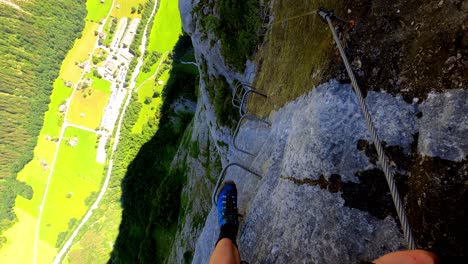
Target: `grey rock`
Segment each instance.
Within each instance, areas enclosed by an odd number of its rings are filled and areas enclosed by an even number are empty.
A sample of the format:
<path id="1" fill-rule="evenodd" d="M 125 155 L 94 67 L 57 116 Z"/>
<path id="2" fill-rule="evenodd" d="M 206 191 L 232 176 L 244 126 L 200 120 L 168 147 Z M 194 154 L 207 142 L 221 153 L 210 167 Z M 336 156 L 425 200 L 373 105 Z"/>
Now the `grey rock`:
<path id="1" fill-rule="evenodd" d="M 378 219 L 366 212 L 346 207 L 340 193 L 333 193 L 302 180 L 318 179 L 321 174 L 327 178 L 332 174 L 339 174 L 344 182 L 359 182 L 353 173 L 375 167 L 356 146 L 358 139 L 370 140 L 366 125 L 351 87 L 332 80 L 316 88 L 309 93 L 289 103 L 268 118 L 273 124 L 270 128 L 250 121 L 242 126 L 238 138 L 240 147 L 258 149 L 255 157 L 230 150 L 228 154 L 228 160 L 242 163 L 263 175 L 261 181 L 250 173 L 237 169 L 229 169 L 226 179 L 234 180 L 239 188 L 239 210 L 243 216 L 238 241 L 242 259 L 252 263 L 355 263 L 361 260 L 370 260 L 390 251 L 405 247 L 403 237 L 393 218 Z M 450 91 L 449 93 L 436 95 L 421 105 L 405 103 L 403 99 L 386 93 L 369 92 L 366 101 L 380 138 L 389 145 L 398 145 L 408 154 L 413 140 L 413 135 L 419 131 L 422 142 L 429 141 L 436 152 L 443 149 L 443 142 L 429 134 L 423 133 L 431 122 L 417 119 L 415 114 L 422 110 L 423 117 L 435 112 L 445 113 L 435 119 L 452 120 L 446 123 L 460 122 L 458 129 L 446 142 L 460 142 L 467 125 L 460 117 L 464 104 L 449 99 L 463 100 L 466 92 Z M 207 263 L 218 235 L 216 212 L 213 206 L 197 242 L 193 263 Z M 465 149 L 458 153 L 467 154 Z"/>
<path id="2" fill-rule="evenodd" d="M 234 180 L 238 186 L 240 212 L 245 215 L 239 236 L 239 246 L 243 259 L 253 263 L 349 263 L 361 259 L 370 259 L 389 250 L 395 250 L 403 245 L 402 237 L 393 219 L 379 220 L 365 212 L 343 206 L 344 202 L 339 193 L 331 193 L 318 187 L 305 184 L 299 185 L 285 178 L 290 177 L 297 179 L 318 179 L 320 175 L 328 176 L 334 173 L 342 175 L 342 181 L 357 181 L 354 172 L 372 167 L 368 160 L 355 146 L 358 139 L 369 139 L 363 118 L 359 110 L 355 96 L 349 85 L 340 85 L 335 80 L 318 87 L 308 94 L 297 99 L 270 116 L 272 128 L 264 128 L 254 122 L 246 122 L 239 134 L 239 145 L 257 147 L 252 142 L 256 140 L 263 142 L 258 155 L 253 157 L 231 153 L 230 159 L 245 163 L 265 176 L 259 181 L 248 172 L 237 170 L 228 171 L 226 179 Z M 400 98 L 396 98 L 386 94 L 372 93 L 368 97 L 368 101 L 379 127 L 386 125 L 398 131 L 383 130 L 380 135 L 390 144 L 399 144 L 406 148 L 410 146 L 414 129 L 414 105 L 408 105 Z M 208 217 L 197 244 L 193 263 L 206 263 L 211 253 L 219 231 L 217 226 L 216 213 L 213 207 Z M 257 125 L 258 130 L 253 129 Z"/>
<path id="3" fill-rule="evenodd" d="M 420 123 L 418 150 L 421 154 L 432 157 L 438 157 L 449 160 L 456 161 L 460 161 L 465 158 L 468 153 L 468 93 L 464 90 L 450 90 L 443 94 L 432 93 L 428 96 L 427 100 L 422 103 L 420 107 L 423 114 Z"/>

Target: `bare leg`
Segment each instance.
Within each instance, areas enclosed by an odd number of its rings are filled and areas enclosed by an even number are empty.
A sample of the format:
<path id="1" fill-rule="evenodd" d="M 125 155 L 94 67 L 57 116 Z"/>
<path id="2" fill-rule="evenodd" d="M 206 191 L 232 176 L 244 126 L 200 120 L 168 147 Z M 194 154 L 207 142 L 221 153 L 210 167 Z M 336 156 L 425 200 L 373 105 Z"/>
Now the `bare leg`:
<path id="1" fill-rule="evenodd" d="M 239 252 L 237 248 L 231 240 L 227 238 L 224 238 L 219 241 L 216 246 L 210 258 L 210 264 L 240 264 L 240 256 Z"/>
<path id="2" fill-rule="evenodd" d="M 427 251 L 421 250 L 406 250 L 404 251 L 399 251 L 390 253 L 383 256 L 373 261 L 373 263 L 378 264 L 434 264 L 438 263 L 438 259 L 435 255 Z"/>

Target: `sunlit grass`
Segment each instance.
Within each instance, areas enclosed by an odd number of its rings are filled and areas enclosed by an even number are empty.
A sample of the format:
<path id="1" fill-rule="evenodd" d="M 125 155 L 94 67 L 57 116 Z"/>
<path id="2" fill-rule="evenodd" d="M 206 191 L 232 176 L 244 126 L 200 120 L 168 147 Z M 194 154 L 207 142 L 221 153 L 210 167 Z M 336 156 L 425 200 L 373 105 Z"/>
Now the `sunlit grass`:
<path id="1" fill-rule="evenodd" d="M 51 164 L 56 151 L 57 143 L 50 141 L 58 138 L 63 121 L 63 116 L 59 112 L 59 106 L 65 102 L 70 96 L 72 92 L 72 88 L 66 87 L 64 82 L 69 81 L 74 85 L 79 79 L 83 70 L 74 64 L 88 59 L 97 38 L 94 34 L 99 24 L 87 21 L 81 38 L 76 40 L 72 48 L 68 53 L 61 65 L 59 76 L 54 83 L 48 111 L 45 113 L 43 126 L 39 135 L 33 158 L 17 175 L 17 179 L 25 182 L 32 187 L 34 194 L 32 200 L 27 200 L 20 196 L 16 198 L 15 212 L 18 216 L 18 222 L 11 228 L 5 232 L 8 243 L 0 252 L 0 263 L 31 263 L 33 251 L 37 219 L 49 173 Z M 57 252 L 54 247 L 56 238 L 50 238 L 51 241 L 39 241 L 37 263 L 50 263 Z M 86 149 L 95 152 L 94 146 L 96 142 L 91 142 L 93 143 L 86 147 L 83 153 L 77 161 L 86 158 Z M 56 206 L 54 199 L 49 196 L 47 202 L 51 206 Z M 100 175 L 94 175 L 97 177 L 102 177 L 102 168 Z M 99 184 L 98 180 L 93 180 L 94 184 Z M 61 208 L 66 213 L 67 208 Z M 92 160 L 95 162 L 95 156 Z"/>
<path id="2" fill-rule="evenodd" d="M 54 247 L 59 233 L 68 230 L 68 224 L 71 218 L 80 219 L 84 215 L 88 208 L 83 201 L 94 191 L 98 190 L 102 179 L 103 169 L 103 165 L 96 162 L 96 151 L 95 147 L 97 139 L 96 134 L 71 127 L 69 127 L 65 132 L 64 140 L 62 142 L 57 161 L 49 188 L 48 196 L 44 208 L 41 224 L 40 239 Z M 76 146 L 70 146 L 70 140 L 76 137 L 78 140 Z"/>
<path id="3" fill-rule="evenodd" d="M 112 0 L 105 0 L 104 3 L 101 3 L 101 0 L 87 0 L 86 5 L 88 12 L 86 19 L 89 20 L 100 23 L 99 22 L 106 17 L 109 11 L 112 6 Z"/>
<path id="4" fill-rule="evenodd" d="M 89 52 L 91 52 L 97 39 L 97 36 L 95 36 L 95 32 L 98 28 L 99 24 L 97 23 L 87 21 L 84 29 L 81 38 L 75 41 L 74 45 L 65 58 L 62 64 L 60 72 L 59 78 L 70 81 L 74 84 L 78 81 L 83 71 L 83 69 L 77 66 L 77 63 L 83 62 L 89 58 Z"/>
<path id="5" fill-rule="evenodd" d="M 93 82 L 91 86 L 83 90 L 76 91 L 72 99 L 69 112 L 67 117 L 67 121 L 72 124 L 80 125 L 92 129 L 96 129 L 100 125 L 110 94 L 110 89 L 111 83 L 105 80 L 96 78 L 92 78 Z"/>
<path id="6" fill-rule="evenodd" d="M 118 18 L 126 17 L 131 18 L 140 18 L 142 14 L 138 14 L 138 11 L 133 14 L 131 12 L 131 8 L 134 7 L 137 9 L 140 2 L 143 6 L 147 0 L 115 0 L 115 5 L 112 11 L 111 16 Z M 119 8 L 116 8 L 118 4 Z"/>
<path id="7" fill-rule="evenodd" d="M 132 129 L 132 133 L 141 133 L 144 126 L 148 121 L 148 119 L 154 117 L 156 111 L 158 111 L 162 104 L 162 92 L 163 88 L 170 76 L 169 74 L 169 70 L 167 70 L 156 80 L 152 80 L 142 85 L 138 92 L 138 100 L 142 105 L 138 118 L 134 125 Z M 158 92 L 160 96 L 152 99 L 154 92 Z M 151 103 L 147 104 L 145 102 L 146 98 L 151 98 Z M 162 83 L 160 86 L 157 81 L 161 81 Z"/>
<path id="8" fill-rule="evenodd" d="M 263 44 L 256 55 L 255 60 L 257 66 L 254 87 L 268 95 L 268 99 L 252 96 L 248 106 L 249 111 L 266 117 L 272 110 L 278 109 L 286 103 L 311 90 L 317 85 L 329 77 L 329 62 L 335 51 L 331 33 L 325 23 L 313 12 L 322 6 L 338 10 L 345 4 L 337 1 L 330 1 L 326 3 L 317 0 L 309 1 L 303 0 L 299 1 L 275 1 L 273 8 L 274 23 L 266 36 Z M 299 15 L 297 19 L 280 22 Z M 311 12 L 311 14 L 299 16 Z"/>
<path id="9" fill-rule="evenodd" d="M 148 51 L 152 51 L 154 50 L 161 53 L 172 50 L 182 32 L 182 27 L 178 4 L 178 0 L 161 0 L 160 5 L 157 14 L 156 13 L 154 24 L 151 31 L 150 40 L 148 46 Z"/>

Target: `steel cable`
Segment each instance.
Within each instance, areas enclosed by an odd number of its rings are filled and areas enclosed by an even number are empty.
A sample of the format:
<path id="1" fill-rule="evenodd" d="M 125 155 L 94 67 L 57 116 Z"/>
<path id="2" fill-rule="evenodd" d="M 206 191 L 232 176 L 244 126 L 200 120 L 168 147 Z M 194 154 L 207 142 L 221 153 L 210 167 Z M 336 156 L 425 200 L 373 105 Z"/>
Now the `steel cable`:
<path id="1" fill-rule="evenodd" d="M 334 28 L 329 15 L 328 14 L 325 18 L 333 34 L 334 39 L 344 63 L 352 84 L 353 89 L 358 98 L 359 104 L 366 121 L 370 133 L 375 147 L 378 154 L 379 161 L 383 169 L 393 200 L 403 231 L 409 249 L 415 249 L 415 244 L 412 233 L 409 226 L 408 219 L 401 201 L 395 182 L 393 172 L 389 169 L 388 160 L 385 154 L 370 115 L 364 99 L 345 53 L 337 34 Z"/>

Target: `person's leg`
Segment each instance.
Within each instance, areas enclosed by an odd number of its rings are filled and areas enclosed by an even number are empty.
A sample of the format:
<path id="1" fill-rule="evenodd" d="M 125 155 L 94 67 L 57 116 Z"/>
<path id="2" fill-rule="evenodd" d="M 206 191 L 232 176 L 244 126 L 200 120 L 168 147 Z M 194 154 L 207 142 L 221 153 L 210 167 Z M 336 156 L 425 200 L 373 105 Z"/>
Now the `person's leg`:
<path id="1" fill-rule="evenodd" d="M 438 263 L 438 259 L 437 259 L 436 255 L 424 250 L 406 250 L 404 251 L 399 251 L 390 253 L 383 256 L 373 261 L 373 263 L 378 264 L 434 264 Z"/>
<path id="2" fill-rule="evenodd" d="M 233 181 L 226 181 L 218 196 L 217 202 L 218 218 L 220 229 L 220 233 L 213 252 L 210 258 L 210 264 L 240 264 L 240 255 L 237 247 L 236 240 L 239 222 L 238 221 L 237 196 L 237 188 Z"/>
<path id="3" fill-rule="evenodd" d="M 240 255 L 238 250 L 236 246 L 231 240 L 227 238 L 222 238 L 217 244 L 214 251 L 213 252 L 210 259 L 210 264 L 239 264 L 240 262 Z"/>

